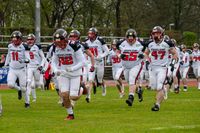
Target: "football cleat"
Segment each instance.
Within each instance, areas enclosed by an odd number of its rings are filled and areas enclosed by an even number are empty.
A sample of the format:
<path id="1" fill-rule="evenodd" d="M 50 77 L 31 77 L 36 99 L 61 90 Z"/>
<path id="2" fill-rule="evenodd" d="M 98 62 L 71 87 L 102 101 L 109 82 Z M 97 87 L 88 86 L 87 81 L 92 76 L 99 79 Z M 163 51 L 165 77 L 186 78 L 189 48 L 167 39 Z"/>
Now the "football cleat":
<path id="1" fill-rule="evenodd" d="M 126 103 L 129 105 L 127 106 L 132 106 L 134 99 L 133 95 L 129 95 L 128 100 L 127 98 Z"/>
<path id="2" fill-rule="evenodd" d="M 86 97 L 86 99 L 85 99 L 88 104 L 90 102 L 90 98 Z"/>
<path id="3" fill-rule="evenodd" d="M 138 96 L 139 102 L 142 102 L 143 100 L 143 93 L 142 88 L 139 87 L 138 90 L 137 94 L 138 92 Z"/>
<path id="4" fill-rule="evenodd" d="M 122 98 L 125 96 L 125 92 L 124 94 L 123 92 L 119 94 L 119 97 Z"/>
<path id="5" fill-rule="evenodd" d="M 25 108 L 30 108 L 30 104 L 26 103 L 25 104 Z"/>
<path id="6" fill-rule="evenodd" d="M 32 102 L 36 102 L 36 98 L 35 97 L 32 101 Z"/>
<path id="7" fill-rule="evenodd" d="M 177 95 L 179 92 L 179 87 L 175 88 L 174 87 L 174 91 Z"/>
<path id="8" fill-rule="evenodd" d="M 159 106 L 157 104 L 153 104 L 155 105 L 150 109 L 153 111 L 159 111 Z"/>
<path id="9" fill-rule="evenodd" d="M 73 114 L 69 114 L 64 120 L 73 120 L 74 119 L 74 115 Z"/>
<path id="10" fill-rule="evenodd" d="M 18 90 L 18 99 L 21 100 L 22 98 L 22 91 L 20 90 Z"/>
<path id="11" fill-rule="evenodd" d="M 102 96 L 106 96 L 106 89 L 107 88 L 103 87 L 102 92 Z"/>

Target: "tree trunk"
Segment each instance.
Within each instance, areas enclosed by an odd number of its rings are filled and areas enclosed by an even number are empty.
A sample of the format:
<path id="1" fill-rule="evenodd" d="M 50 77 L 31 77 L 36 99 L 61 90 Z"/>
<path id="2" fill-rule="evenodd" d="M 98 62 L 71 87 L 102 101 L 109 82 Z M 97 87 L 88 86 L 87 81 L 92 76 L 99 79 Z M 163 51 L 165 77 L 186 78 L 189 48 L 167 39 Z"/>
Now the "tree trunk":
<path id="1" fill-rule="evenodd" d="M 121 22 L 120 19 L 121 21 L 120 17 L 121 18 L 120 14 L 121 16 L 120 8 L 121 0 L 117 0 L 116 7 L 116 34 L 117 36 L 121 36 Z"/>

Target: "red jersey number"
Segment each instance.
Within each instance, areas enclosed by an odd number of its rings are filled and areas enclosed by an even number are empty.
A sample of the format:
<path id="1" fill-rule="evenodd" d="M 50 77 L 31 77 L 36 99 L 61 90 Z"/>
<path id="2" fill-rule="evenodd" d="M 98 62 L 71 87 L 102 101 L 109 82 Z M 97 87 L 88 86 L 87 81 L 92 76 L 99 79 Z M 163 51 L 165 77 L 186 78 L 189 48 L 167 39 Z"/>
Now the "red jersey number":
<path id="1" fill-rule="evenodd" d="M 113 64 L 118 63 L 122 62 L 121 61 L 121 59 L 116 56 L 114 56 L 112 57 L 113 63 Z"/>
<path id="2" fill-rule="evenodd" d="M 97 48 L 89 48 L 89 49 L 94 56 L 97 57 L 98 56 L 98 52 Z"/>
<path id="3" fill-rule="evenodd" d="M 193 61 L 196 61 L 194 62 L 199 61 L 200 61 L 200 55 L 199 57 L 195 56 L 194 58 L 193 56 Z"/>
<path id="4" fill-rule="evenodd" d="M 29 52 L 30 58 L 30 59 L 34 59 L 34 55 L 33 52 Z"/>
<path id="5" fill-rule="evenodd" d="M 18 52 L 14 52 L 14 51 L 10 54 L 12 54 L 12 60 L 14 61 L 18 61 L 19 59 L 19 57 Z"/>
<path id="6" fill-rule="evenodd" d="M 68 65 L 73 64 L 73 60 L 72 56 L 68 56 L 66 57 L 59 57 L 59 67 L 62 63 L 62 65 Z"/>
<path id="7" fill-rule="evenodd" d="M 125 53 L 122 53 L 126 55 L 124 59 L 126 61 L 136 61 L 137 60 L 137 56 L 138 52 L 123 52 Z"/>
<path id="8" fill-rule="evenodd" d="M 152 57 L 153 55 L 155 60 L 157 60 L 160 56 L 160 60 L 162 60 L 163 59 L 166 52 L 167 51 L 152 51 Z"/>

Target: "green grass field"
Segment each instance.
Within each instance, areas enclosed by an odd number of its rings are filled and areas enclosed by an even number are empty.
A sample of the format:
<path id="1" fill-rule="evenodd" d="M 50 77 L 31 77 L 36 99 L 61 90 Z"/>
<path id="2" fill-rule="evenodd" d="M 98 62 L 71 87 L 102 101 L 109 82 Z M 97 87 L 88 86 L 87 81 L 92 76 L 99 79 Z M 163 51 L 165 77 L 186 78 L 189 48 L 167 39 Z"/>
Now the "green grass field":
<path id="1" fill-rule="evenodd" d="M 137 133 L 150 132 L 154 133 L 167 132 L 171 133 L 176 132 L 193 132 L 200 133 L 200 91 L 193 88 L 189 88 L 188 92 L 182 92 L 179 94 L 170 93 L 168 99 L 164 101 L 159 112 L 152 112 L 151 108 L 154 102 L 155 91 L 144 90 L 144 101 L 139 104 L 137 96 L 132 107 L 128 107 L 125 101 L 127 97 L 127 92 L 125 97 L 121 99 L 119 97 L 116 88 L 112 87 L 107 87 L 107 94 L 105 97 L 101 96 L 101 92 L 99 87 L 96 96 L 92 95 L 92 100 L 89 104 L 85 102 L 85 96 L 82 96 L 80 100 L 76 103 L 74 113 L 75 111 L 75 120 L 71 121 L 64 121 L 66 114 L 66 110 L 58 104 L 58 98 L 55 91 L 43 91 L 37 90 L 37 103 L 31 103 L 31 108 L 27 109 L 24 108 L 24 100 L 19 101 L 17 98 L 17 90 L 0 90 L 0 93 L 2 97 L 3 109 L 3 116 L 0 117 L 0 132 L 3 133 L 48 133 L 88 133 Z"/>

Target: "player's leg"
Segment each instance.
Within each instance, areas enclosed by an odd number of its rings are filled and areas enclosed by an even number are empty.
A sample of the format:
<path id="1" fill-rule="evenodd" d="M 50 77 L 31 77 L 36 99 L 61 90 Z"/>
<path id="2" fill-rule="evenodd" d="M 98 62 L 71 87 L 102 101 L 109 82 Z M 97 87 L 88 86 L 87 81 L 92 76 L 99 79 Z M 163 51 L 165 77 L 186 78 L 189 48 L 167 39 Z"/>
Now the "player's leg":
<path id="1" fill-rule="evenodd" d="M 97 79 L 102 88 L 102 96 L 105 96 L 106 94 L 106 85 L 103 79 L 104 73 L 104 65 L 103 64 L 99 64 L 96 69 L 97 69 Z"/>
<path id="2" fill-rule="evenodd" d="M 122 82 L 122 78 L 121 77 L 123 69 L 124 68 L 115 68 L 115 70 L 113 70 L 113 78 L 116 82 L 116 85 L 119 91 L 120 98 L 121 98 L 125 95 L 124 90 L 124 84 Z"/>
<path id="3" fill-rule="evenodd" d="M 22 92 L 24 93 L 25 97 L 25 108 L 29 108 L 30 106 L 30 90 L 27 89 L 27 78 L 28 80 L 27 75 L 27 71 L 24 69 L 26 68 L 18 70 L 17 74 L 18 73 L 17 75 L 19 80 L 20 87 L 22 88 Z"/>
<path id="4" fill-rule="evenodd" d="M 88 88 L 88 93 L 86 97 L 86 101 L 89 103 L 91 99 L 91 92 L 95 78 L 96 69 L 96 67 L 94 72 L 89 72 L 89 78 L 88 76 L 89 80 L 89 88 L 88 86 L 89 90 Z"/>
<path id="5" fill-rule="evenodd" d="M 156 72 L 157 71 L 156 77 L 157 79 L 157 85 L 156 90 L 157 88 L 156 97 L 156 102 L 154 106 L 152 107 L 152 111 L 159 111 L 160 105 L 164 99 L 164 85 L 167 75 L 167 68 L 163 67 L 159 67 L 161 68 L 157 68 Z"/>
<path id="6" fill-rule="evenodd" d="M 16 81 L 18 80 L 17 75 L 17 70 L 10 69 L 8 73 L 7 80 L 8 87 L 12 89 L 16 89 L 18 92 L 18 99 L 21 100 L 22 96 L 21 86 L 20 88 L 19 84 L 19 80 L 18 83 Z"/>
<path id="7" fill-rule="evenodd" d="M 63 99 L 63 104 L 66 109 L 68 115 L 67 116 L 64 120 L 70 120 L 74 119 L 74 115 L 72 107 L 69 96 L 69 95 L 70 79 L 66 77 L 61 76 L 60 75 L 58 79 L 58 83 L 61 93 L 61 95 Z"/>
<path id="8" fill-rule="evenodd" d="M 187 77 L 189 69 L 189 67 L 184 67 L 183 72 L 183 78 L 182 76 L 184 88 L 183 91 L 187 91 Z"/>
<path id="9" fill-rule="evenodd" d="M 126 99 L 126 104 L 127 102 L 128 106 L 132 106 L 134 100 L 134 96 L 136 91 L 136 83 L 139 77 L 140 73 L 142 69 L 142 64 L 138 64 L 140 65 L 135 66 L 129 70 L 129 76 L 128 74 L 129 78 L 128 76 L 129 82 L 128 81 L 129 87 L 129 95 L 127 101 Z"/>
<path id="10" fill-rule="evenodd" d="M 198 67 L 197 71 L 198 69 L 197 74 L 197 78 L 198 86 L 198 90 L 200 90 L 200 66 L 198 66 Z"/>
<path id="11" fill-rule="evenodd" d="M 178 64 L 179 63 L 175 64 L 174 72 L 173 73 L 173 77 L 174 89 L 175 93 L 179 93 L 180 85 L 179 87 L 178 81 L 178 77 L 177 77 L 179 69 L 180 69 L 180 65 Z"/>

